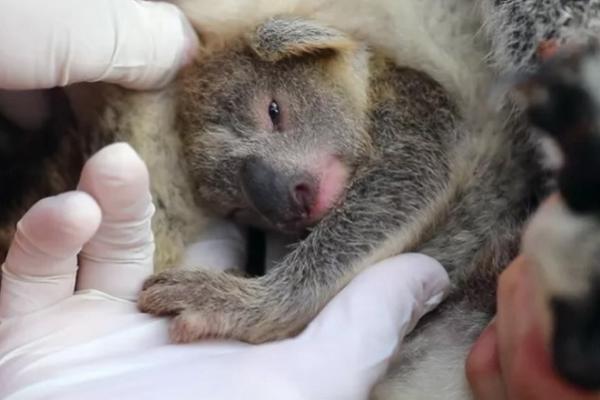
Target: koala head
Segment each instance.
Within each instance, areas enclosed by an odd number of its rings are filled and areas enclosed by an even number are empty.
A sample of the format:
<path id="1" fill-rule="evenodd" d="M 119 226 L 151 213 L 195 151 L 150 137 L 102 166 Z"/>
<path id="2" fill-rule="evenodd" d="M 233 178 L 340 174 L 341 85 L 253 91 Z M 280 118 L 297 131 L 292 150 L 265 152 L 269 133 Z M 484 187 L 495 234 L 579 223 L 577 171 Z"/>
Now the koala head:
<path id="1" fill-rule="evenodd" d="M 283 232 L 299 232 L 317 222 L 341 201 L 357 167 L 370 156 L 371 142 L 366 127 L 368 53 L 365 47 L 337 30 L 298 18 L 276 17 L 215 49 L 205 52 L 183 73 L 178 82 L 178 117 L 186 162 L 195 186 L 197 198 L 202 205 L 221 215 L 230 216 L 240 222 Z"/>

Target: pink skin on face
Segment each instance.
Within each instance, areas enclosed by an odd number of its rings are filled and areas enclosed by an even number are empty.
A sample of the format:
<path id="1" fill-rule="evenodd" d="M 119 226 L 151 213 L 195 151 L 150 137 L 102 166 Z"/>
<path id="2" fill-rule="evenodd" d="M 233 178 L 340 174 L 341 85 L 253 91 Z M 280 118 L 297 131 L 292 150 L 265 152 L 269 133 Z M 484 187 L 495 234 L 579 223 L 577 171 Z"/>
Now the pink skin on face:
<path id="1" fill-rule="evenodd" d="M 311 223 L 317 222 L 339 202 L 345 191 L 349 174 L 347 167 L 336 157 L 332 156 L 327 156 L 322 158 L 316 169 L 319 180 L 318 189 L 313 206 L 311 207 L 309 219 Z"/>

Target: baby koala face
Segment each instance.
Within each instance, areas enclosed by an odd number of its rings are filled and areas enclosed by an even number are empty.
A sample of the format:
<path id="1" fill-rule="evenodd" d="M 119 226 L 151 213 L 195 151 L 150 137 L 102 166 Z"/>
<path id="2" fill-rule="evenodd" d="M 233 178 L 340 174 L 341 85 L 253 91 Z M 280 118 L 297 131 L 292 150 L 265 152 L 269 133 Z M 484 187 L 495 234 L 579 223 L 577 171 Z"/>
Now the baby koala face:
<path id="1" fill-rule="evenodd" d="M 248 34 L 242 35 L 219 49 L 200 56 L 195 64 L 186 70 L 179 81 L 178 116 L 183 137 L 185 160 L 192 177 L 199 202 L 218 214 L 232 217 L 240 222 L 283 232 L 299 232 L 316 223 L 343 199 L 345 190 L 357 168 L 371 153 L 370 139 L 366 130 L 367 52 L 340 32 L 304 20 L 279 18 L 270 20 Z"/>

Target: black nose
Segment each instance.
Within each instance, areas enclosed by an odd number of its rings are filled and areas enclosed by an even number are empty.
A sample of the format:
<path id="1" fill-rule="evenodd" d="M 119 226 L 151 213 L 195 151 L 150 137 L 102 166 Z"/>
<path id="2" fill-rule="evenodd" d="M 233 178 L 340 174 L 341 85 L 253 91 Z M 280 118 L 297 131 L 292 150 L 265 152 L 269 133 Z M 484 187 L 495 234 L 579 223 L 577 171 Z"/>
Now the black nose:
<path id="1" fill-rule="evenodd" d="M 558 372 L 571 383 L 588 390 L 600 390 L 600 293 L 594 293 L 583 300 L 572 300 L 556 299 L 551 303 L 554 315 L 554 338 L 553 349 L 554 363 Z"/>
<path id="2" fill-rule="evenodd" d="M 306 224 L 310 215 L 310 211 L 315 198 L 315 185 L 314 180 L 309 174 L 296 171 L 280 170 L 261 158 L 251 156 L 244 164 L 240 172 L 241 185 L 249 204 L 273 225 L 287 230 L 298 228 Z"/>

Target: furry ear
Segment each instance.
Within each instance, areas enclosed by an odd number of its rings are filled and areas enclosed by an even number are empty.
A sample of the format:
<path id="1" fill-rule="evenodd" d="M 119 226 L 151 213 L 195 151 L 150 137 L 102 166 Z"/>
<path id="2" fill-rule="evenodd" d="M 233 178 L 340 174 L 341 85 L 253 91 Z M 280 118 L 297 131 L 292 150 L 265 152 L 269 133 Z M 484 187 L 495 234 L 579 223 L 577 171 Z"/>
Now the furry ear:
<path id="1" fill-rule="evenodd" d="M 324 53 L 340 53 L 353 50 L 357 47 L 357 43 L 343 33 L 335 29 L 320 24 L 316 22 L 299 18 L 285 17 L 275 17 L 258 26 L 250 38 L 250 45 L 259 57 L 265 60 L 274 62 L 290 57 Z"/>

